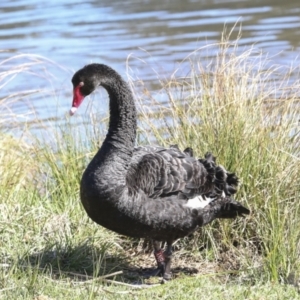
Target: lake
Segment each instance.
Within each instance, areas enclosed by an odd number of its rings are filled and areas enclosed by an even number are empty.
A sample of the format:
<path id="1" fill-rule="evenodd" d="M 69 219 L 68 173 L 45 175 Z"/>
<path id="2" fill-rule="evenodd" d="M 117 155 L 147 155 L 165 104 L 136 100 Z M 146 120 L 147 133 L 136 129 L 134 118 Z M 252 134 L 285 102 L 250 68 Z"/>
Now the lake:
<path id="1" fill-rule="evenodd" d="M 224 26 L 230 29 L 237 23 L 231 38 L 235 40 L 241 25 L 242 34 L 239 44 L 245 50 L 253 44 L 264 51 L 279 64 L 286 65 L 296 63 L 300 47 L 300 8 L 298 0 L 281 1 L 277 0 L 238 0 L 219 0 L 189 1 L 185 0 L 159 1 L 137 1 L 119 0 L 85 1 L 67 0 L 42 2 L 34 0 L 11 0 L 0 2 L 0 42 L 1 82 L 0 99 L 2 115 L 11 117 L 18 113 L 18 120 L 27 121 L 38 119 L 51 119 L 58 120 L 64 117 L 70 108 L 72 97 L 72 86 L 70 80 L 74 71 L 90 62 L 100 62 L 110 65 L 126 78 L 127 65 L 135 76 L 149 83 L 150 88 L 156 89 L 157 72 L 162 76 L 168 77 L 188 55 L 197 49 L 220 40 Z M 213 52 L 207 54 L 214 56 Z"/>

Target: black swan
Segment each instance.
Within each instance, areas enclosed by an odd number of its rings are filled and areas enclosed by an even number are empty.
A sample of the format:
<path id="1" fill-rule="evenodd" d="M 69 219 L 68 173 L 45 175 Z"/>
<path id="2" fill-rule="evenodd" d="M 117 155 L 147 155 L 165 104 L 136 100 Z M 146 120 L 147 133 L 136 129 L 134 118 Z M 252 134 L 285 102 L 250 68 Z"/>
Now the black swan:
<path id="1" fill-rule="evenodd" d="M 82 177 L 80 188 L 80 195 L 82 203 L 87 213 L 92 220 L 101 225 L 120 234 L 132 237 L 153 239 L 154 253 L 157 263 L 157 273 L 167 280 L 171 278 L 171 266 L 172 245 L 175 240 L 186 236 L 217 218 L 233 218 L 250 214 L 249 210 L 230 197 L 236 192 L 238 180 L 235 174 L 227 172 L 222 166 L 216 165 L 215 158 L 210 152 L 202 159 L 194 158 L 192 149 L 188 148 L 182 152 L 175 145 L 168 148 L 151 146 L 135 147 L 137 120 L 136 109 L 132 93 L 128 85 L 116 71 L 106 65 L 94 63 L 87 65 L 75 73 L 72 79 L 74 96 L 70 114 L 73 115 L 85 97 L 90 94 L 99 86 L 105 88 L 109 95 L 110 120 L 108 133 L 101 147 L 87 167 Z M 161 241 L 165 241 L 167 245 L 165 252 L 161 248 Z"/>

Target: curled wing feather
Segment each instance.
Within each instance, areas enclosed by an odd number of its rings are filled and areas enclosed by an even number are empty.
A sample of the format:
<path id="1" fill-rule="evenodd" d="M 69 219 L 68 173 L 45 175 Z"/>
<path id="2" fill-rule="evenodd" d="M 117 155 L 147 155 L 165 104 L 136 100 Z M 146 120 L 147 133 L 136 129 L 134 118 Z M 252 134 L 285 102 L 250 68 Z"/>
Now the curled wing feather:
<path id="1" fill-rule="evenodd" d="M 127 184 L 132 188 L 142 190 L 151 198 L 178 196 L 178 198 L 187 199 L 192 198 L 198 195 L 208 193 L 213 189 L 215 172 L 214 161 L 206 159 L 200 160 L 193 157 L 192 149 L 188 148 L 182 152 L 175 145 L 167 149 L 159 147 L 143 147 L 135 148 L 132 162 L 127 175 Z"/>

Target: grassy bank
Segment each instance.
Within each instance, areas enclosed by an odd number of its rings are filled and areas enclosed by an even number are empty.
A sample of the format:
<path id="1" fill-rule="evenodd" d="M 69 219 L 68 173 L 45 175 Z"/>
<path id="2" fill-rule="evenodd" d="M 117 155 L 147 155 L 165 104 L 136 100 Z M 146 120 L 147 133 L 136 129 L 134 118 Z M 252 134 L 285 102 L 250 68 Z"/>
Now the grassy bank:
<path id="1" fill-rule="evenodd" d="M 137 289 L 141 268 L 155 265 L 152 255 L 143 250 L 143 242 L 119 236 L 96 225 L 87 217 L 80 203 L 78 194 L 80 177 L 86 165 L 97 149 L 102 138 L 93 116 L 82 136 L 67 118 L 62 126 L 49 128 L 50 133 L 43 141 L 28 134 L 19 139 L 8 136 L 3 123 L 0 144 L 0 299 L 114 299 L 118 297 L 126 299 L 196 299 L 203 295 L 207 299 L 298 299 L 299 261 L 299 239 L 300 217 L 298 204 L 300 193 L 299 176 L 300 172 L 299 149 L 300 83 L 292 81 L 290 75 L 300 70 L 277 66 L 253 49 L 240 51 L 236 43 L 231 44 L 224 39 L 218 46 L 216 57 L 210 62 L 202 62 L 199 58 L 206 49 L 201 49 L 182 63 L 191 65 L 189 75 L 182 77 L 176 71 L 169 79 L 158 81 L 162 89 L 152 93 L 146 84 L 129 75 L 129 81 L 134 91 L 140 113 L 138 140 L 142 143 L 149 141 L 164 145 L 177 144 L 182 148 L 190 145 L 197 156 L 203 156 L 207 150 L 216 154 L 219 163 L 236 172 L 242 181 L 236 199 L 249 207 L 253 213 L 248 217 L 234 221 L 217 221 L 175 245 L 174 280 L 166 285 Z M 121 285 L 122 282 L 133 286 Z"/>

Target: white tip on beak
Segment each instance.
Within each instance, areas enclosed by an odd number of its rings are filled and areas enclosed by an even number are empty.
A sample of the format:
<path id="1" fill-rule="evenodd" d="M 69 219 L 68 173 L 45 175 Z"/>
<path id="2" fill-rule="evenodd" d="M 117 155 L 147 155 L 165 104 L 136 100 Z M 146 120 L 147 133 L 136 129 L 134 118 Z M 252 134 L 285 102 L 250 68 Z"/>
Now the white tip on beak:
<path id="1" fill-rule="evenodd" d="M 71 116 L 74 115 L 75 111 L 76 113 L 77 107 L 73 107 L 69 110 L 71 111 L 69 112 Z"/>

